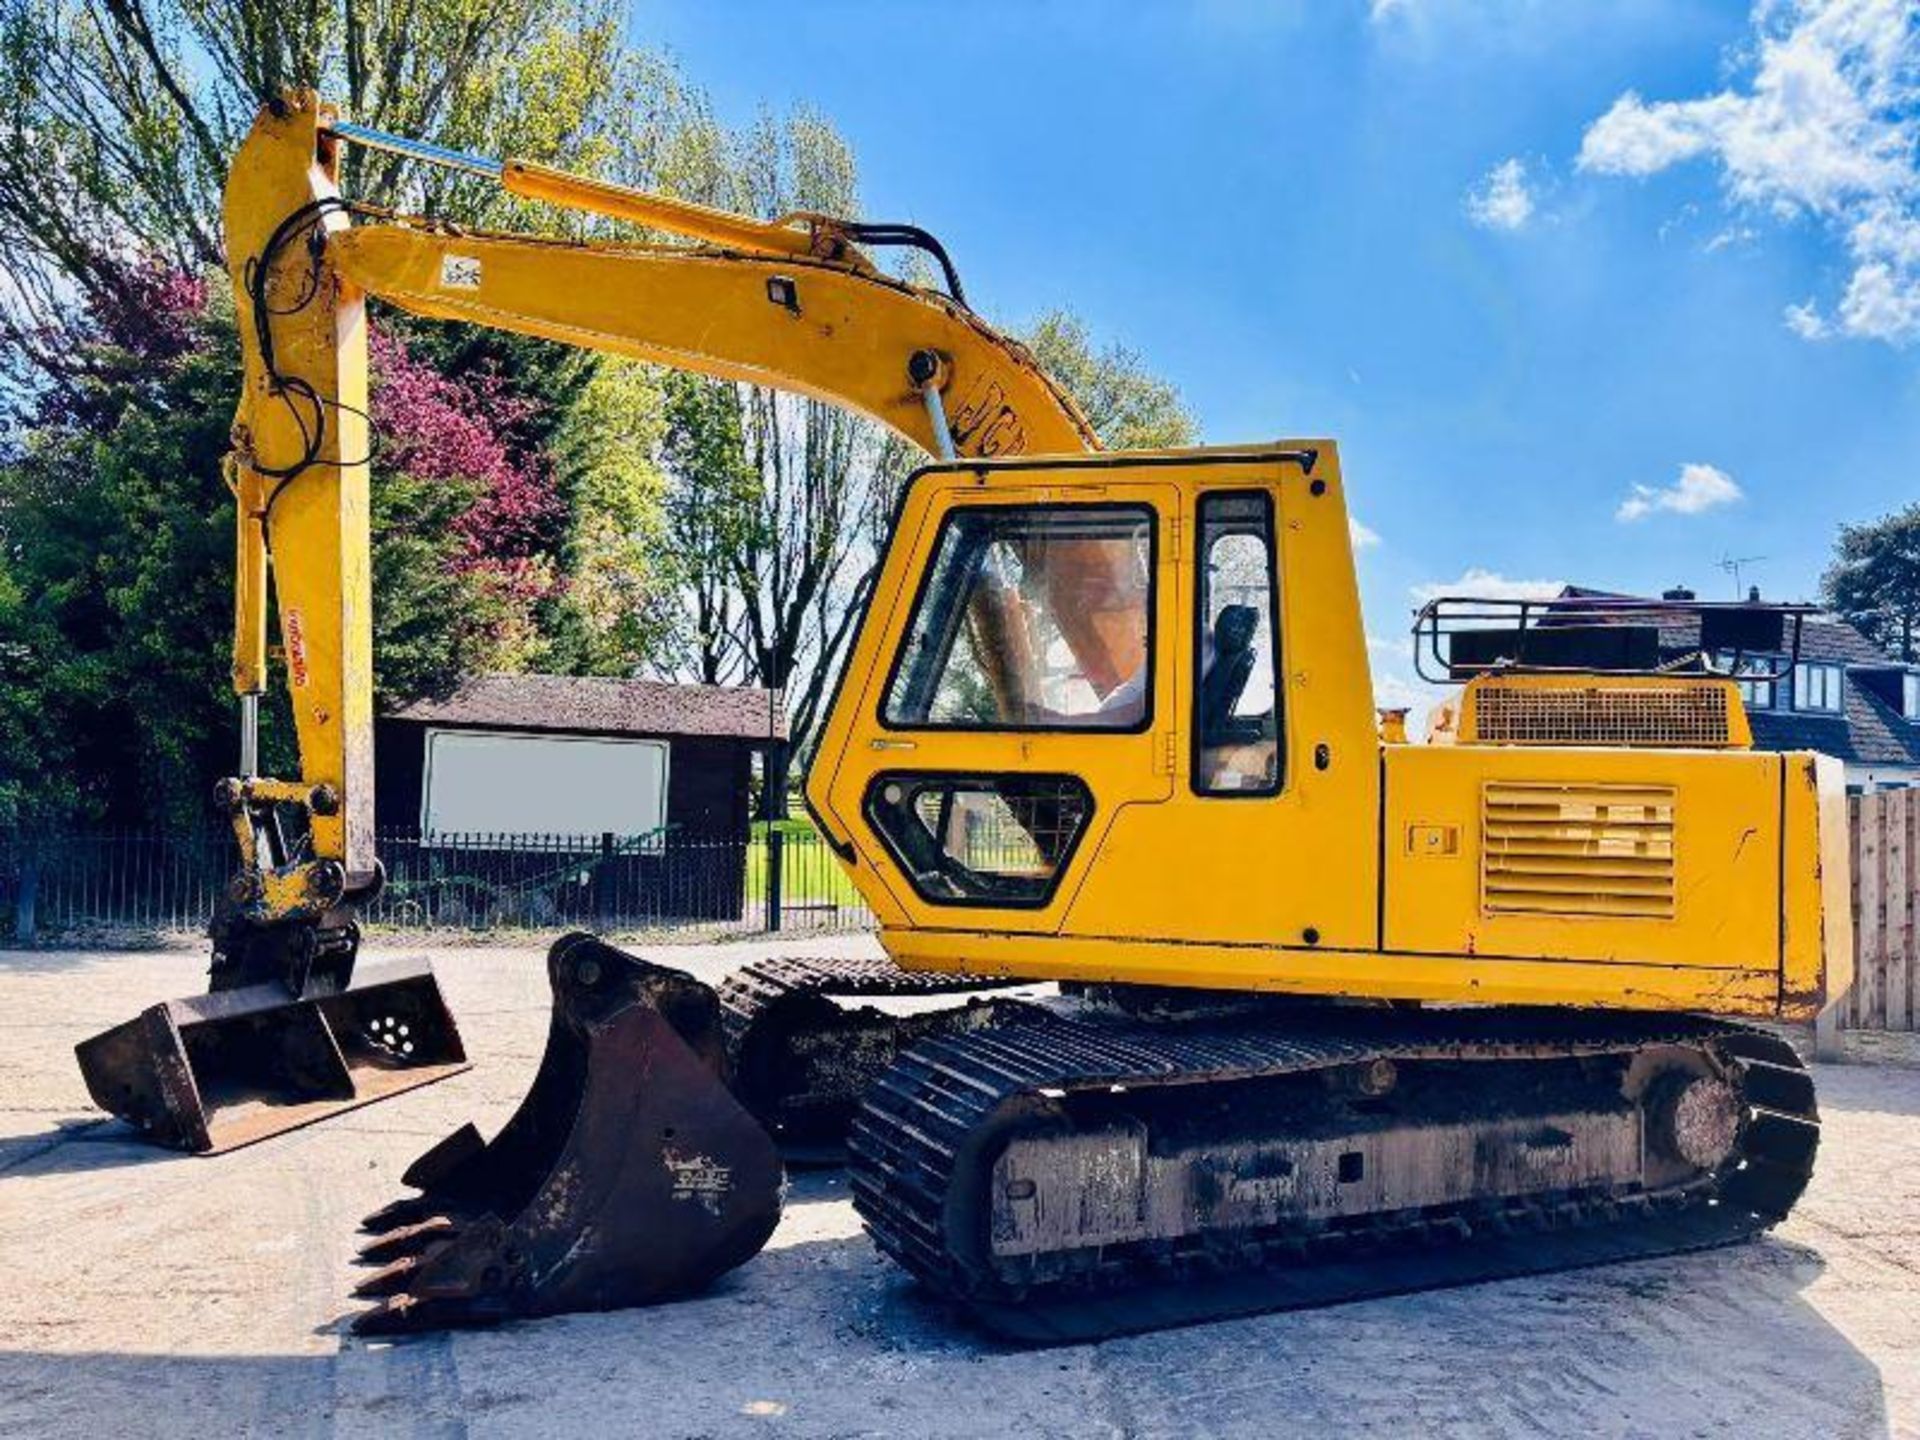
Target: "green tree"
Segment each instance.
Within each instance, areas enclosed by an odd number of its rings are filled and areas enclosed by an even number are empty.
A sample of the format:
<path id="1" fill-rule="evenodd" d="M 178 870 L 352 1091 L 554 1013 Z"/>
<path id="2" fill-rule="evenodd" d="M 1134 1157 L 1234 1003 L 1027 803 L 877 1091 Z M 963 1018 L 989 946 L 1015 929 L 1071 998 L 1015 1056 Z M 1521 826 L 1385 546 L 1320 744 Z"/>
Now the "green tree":
<path id="1" fill-rule="evenodd" d="M 1194 444 L 1198 429 L 1174 385 L 1150 373 L 1138 353 L 1117 343 L 1098 349 L 1081 318 L 1069 310 L 1060 309 L 1045 314 L 1022 336 L 1042 367 L 1078 402 L 1104 448 L 1113 450 L 1174 448 Z"/>
<path id="2" fill-rule="evenodd" d="M 128 292 L 147 286 L 152 325 L 137 324 L 135 315 L 95 314 L 93 337 L 75 358 L 80 380 L 46 390 L 17 451 L 0 468 L 0 545 L 10 580 L 7 628 L 33 648 L 23 690 L 11 693 L 8 709 L 32 711 L 31 764 L 15 772 L 15 807 L 28 817 L 174 823 L 204 818 L 210 780 L 232 761 L 236 730 L 227 680 L 226 638 L 231 630 L 232 508 L 224 492 L 204 484 L 225 447 L 237 362 L 231 319 L 207 321 L 203 289 L 148 277 L 125 280 Z"/>
<path id="3" fill-rule="evenodd" d="M 744 388 L 680 372 L 668 372 L 663 381 L 667 402 L 661 458 L 667 474 L 666 531 L 677 614 L 667 642 L 654 658 L 653 668 L 662 673 L 677 674 L 708 684 L 737 682 L 749 676 L 749 658 L 743 646 L 737 564 L 757 517 L 760 477 L 746 454 Z"/>
<path id="4" fill-rule="evenodd" d="M 1842 526 L 1835 543 L 1834 558 L 1822 580 L 1822 593 L 1826 604 L 1873 639 L 1879 646 L 1909 663 L 1916 659 L 1916 626 L 1920 624 L 1920 504 L 1914 504 L 1869 524 Z"/>
<path id="5" fill-rule="evenodd" d="M 56 702 L 55 670 L 62 658 L 58 631 L 31 605 L 10 571 L 7 556 L 0 552 L 0 755 L 7 762 L 0 765 L 0 833 L 59 821 L 77 810 L 79 796 L 68 729 L 69 713 Z"/>
<path id="6" fill-rule="evenodd" d="M 501 634 L 509 625 L 509 603 L 482 579 L 461 570 L 457 524 L 478 496 L 479 486 L 471 481 L 422 479 L 405 473 L 376 468 L 371 483 L 371 514 L 375 535 L 372 558 L 374 649 L 377 693 L 384 707 L 450 689 L 466 676 L 498 666 Z"/>
<path id="7" fill-rule="evenodd" d="M 61 371 L 78 300 L 126 300 L 108 293 L 125 278 L 115 258 L 138 253 L 188 272 L 222 262 L 219 200 L 229 159 L 263 101 L 296 86 L 315 86 L 360 123 L 461 148 L 506 153 L 645 183 L 655 178 L 671 129 L 705 106 L 668 64 L 623 42 L 624 9 L 612 0 L 321 0 L 298 6 L 271 0 L 0 0 L 0 249 L 9 259 L 0 288 L 0 329 L 15 382 Z M 514 219 L 537 209 L 544 228 L 579 231 L 583 218 L 516 200 L 488 181 L 377 151 L 348 151 L 347 185 L 359 200 L 453 213 L 475 224 Z"/>
<path id="8" fill-rule="evenodd" d="M 664 456 L 670 430 L 667 384 L 674 376 L 635 362 L 606 358 L 591 371 L 585 384 L 564 410 L 547 448 L 568 518 L 561 552 L 563 583 L 542 623 L 549 640 L 549 669 L 582 674 L 626 676 L 661 661 L 674 633 L 675 550 L 671 541 Z"/>
<path id="9" fill-rule="evenodd" d="M 125 284 L 146 300 L 125 313 L 92 308 L 67 379 L 42 387 L 16 443 L 0 459 L 0 758 L 0 825 L 72 820 L 164 825 L 203 823 L 212 781 L 232 768 L 237 735 L 229 678 L 233 510 L 217 475 L 238 380 L 238 348 L 226 289 L 151 270 Z M 473 462 L 505 453 L 480 424 L 490 406 L 485 392 L 433 377 L 429 386 L 414 380 L 405 425 L 384 424 L 380 442 L 390 461 L 373 470 L 375 690 L 387 703 L 440 689 L 476 670 L 494 668 L 517 639 L 515 606 L 492 573 L 467 563 L 471 525 L 485 510 L 498 467 Z M 282 686 L 271 690 L 263 739 L 270 770 L 291 768 L 291 733 Z"/>
<path id="10" fill-rule="evenodd" d="M 261 100 L 294 85 L 314 85 L 360 123 L 487 153 L 518 155 L 656 188 L 712 187 L 703 151 L 720 128 L 670 63 L 625 44 L 618 0 L 324 0 L 298 7 L 253 0 L 0 0 L 0 251 L 0 381 L 11 380 L 16 410 L 41 384 L 74 382 L 91 311 L 129 305 L 120 256 L 145 254 L 170 271 L 208 272 L 222 260 L 218 216 L 226 165 Z M 511 414 L 500 428 L 519 462 L 548 470 L 567 519 L 550 556 L 494 570 L 485 628 L 519 628 L 518 644 L 491 652 L 494 663 L 605 673 L 628 672 L 656 648 L 664 611 L 654 560 L 663 486 L 650 453 L 662 422 L 657 379 L 569 347 L 477 327 L 419 321 L 376 305 L 376 320 L 443 376 L 493 376 Z M 512 198 L 493 183 L 371 150 L 347 149 L 345 188 L 359 200 L 560 234 L 631 233 L 631 228 Z M 395 492 L 385 512 L 396 520 L 451 503 L 444 497 Z M 412 660 L 388 672 L 416 685 L 427 675 Z M 470 660 L 485 650 L 476 635 L 453 651 Z"/>

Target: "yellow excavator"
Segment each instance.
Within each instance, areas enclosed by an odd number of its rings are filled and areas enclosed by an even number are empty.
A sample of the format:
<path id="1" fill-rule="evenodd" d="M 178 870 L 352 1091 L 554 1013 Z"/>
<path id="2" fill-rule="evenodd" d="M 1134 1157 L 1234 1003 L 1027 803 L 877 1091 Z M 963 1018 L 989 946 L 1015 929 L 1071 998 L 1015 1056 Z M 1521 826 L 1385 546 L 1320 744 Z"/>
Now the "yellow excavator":
<path id="1" fill-rule="evenodd" d="M 946 253 L 923 231 L 800 214 L 767 223 L 515 161 L 498 162 L 364 129 L 305 92 L 267 106 L 231 167 L 225 226 L 246 362 L 230 478 L 239 504 L 235 678 L 248 737 L 266 677 L 270 585 L 299 736 L 300 780 L 257 776 L 252 741 L 222 792 L 244 862 L 215 926 L 214 993 L 161 1007 L 80 1047 L 95 1098 L 171 1143 L 216 1150 L 458 1071 L 466 1059 L 429 971 L 354 976 L 354 906 L 381 881 L 373 844 L 365 299 L 836 401 L 887 425 L 937 458 L 908 482 L 805 781 L 812 819 L 879 920 L 886 963 L 756 962 L 718 990 L 581 934 L 552 947 L 553 1022 L 537 1080 L 492 1140 L 465 1126 L 407 1172 L 414 1193 L 368 1219 L 365 1334 L 654 1302 L 697 1289 L 765 1244 L 781 1208 L 781 1149 L 844 1145 L 856 1207 L 881 1249 L 997 1333 L 1058 1341 L 1730 1243 L 1783 1218 L 1808 1182 L 1819 1133 L 1812 1083 L 1788 1042 L 1751 1021 L 1811 1021 L 1850 981 L 1851 937 L 1843 785 L 1833 760 L 1754 751 L 1739 687 L 1784 673 L 1796 654 L 1803 609 L 1599 598 L 1433 601 L 1414 624 L 1423 673 L 1463 687 L 1420 744 L 1373 701 L 1339 456 L 1331 440 L 1104 454 L 1069 396 L 968 308 Z M 370 146 L 476 173 L 516 194 L 694 242 L 580 242 L 484 232 L 360 205 L 338 189 L 345 147 Z M 866 255 L 890 243 L 921 246 L 945 277 L 944 292 L 901 284 Z M 1044 980 L 1057 994 L 988 989 Z"/>

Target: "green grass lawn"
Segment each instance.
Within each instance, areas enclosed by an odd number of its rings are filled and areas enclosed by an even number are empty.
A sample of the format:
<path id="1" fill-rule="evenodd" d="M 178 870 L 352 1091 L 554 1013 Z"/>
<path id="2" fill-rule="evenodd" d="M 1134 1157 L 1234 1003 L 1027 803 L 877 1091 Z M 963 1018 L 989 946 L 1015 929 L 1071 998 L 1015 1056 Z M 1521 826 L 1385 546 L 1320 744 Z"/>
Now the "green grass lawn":
<path id="1" fill-rule="evenodd" d="M 783 905 L 829 904 L 857 907 L 864 903 L 836 857 L 807 820 L 793 819 L 775 822 L 783 837 Z M 746 856 L 745 895 L 750 903 L 765 901 L 769 868 L 766 845 L 767 822 L 754 822 Z"/>

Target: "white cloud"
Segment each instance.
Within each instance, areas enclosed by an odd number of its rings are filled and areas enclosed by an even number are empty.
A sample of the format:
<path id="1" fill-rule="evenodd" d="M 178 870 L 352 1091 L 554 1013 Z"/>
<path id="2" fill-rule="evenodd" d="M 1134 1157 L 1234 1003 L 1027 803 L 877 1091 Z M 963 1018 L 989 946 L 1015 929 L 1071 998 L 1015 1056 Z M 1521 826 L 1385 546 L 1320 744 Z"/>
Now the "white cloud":
<path id="1" fill-rule="evenodd" d="M 1799 304 L 1790 304 L 1783 310 L 1783 320 L 1789 330 L 1803 339 L 1814 340 L 1828 338 L 1833 332 L 1821 316 L 1815 303 L 1810 299 Z"/>
<path id="2" fill-rule="evenodd" d="M 1712 102 L 1662 103 L 1649 108 L 1637 93 L 1630 90 L 1617 99 L 1608 112 L 1590 125 L 1583 138 L 1577 166 L 1605 174 L 1645 176 L 1707 152 L 1712 143 L 1700 109 Z"/>
<path id="3" fill-rule="evenodd" d="M 1472 223 L 1487 229 L 1514 232 L 1524 229 L 1535 213 L 1536 202 L 1525 162 L 1516 157 L 1499 162 L 1468 191 L 1463 205 Z"/>
<path id="4" fill-rule="evenodd" d="M 1547 599 L 1559 595 L 1566 582 L 1559 580 L 1533 579 L 1513 579 L 1480 567 L 1470 567 L 1456 580 L 1421 584 L 1411 587 L 1410 593 L 1417 604 L 1424 604 L 1439 597 L 1452 595 L 1491 599 Z"/>
<path id="5" fill-rule="evenodd" d="M 1672 485 L 1659 488 L 1636 483 L 1616 512 L 1616 519 L 1622 522 L 1636 521 L 1656 512 L 1695 514 L 1735 503 L 1743 498 L 1743 491 L 1730 475 L 1715 466 L 1702 463 L 1686 463 Z"/>
<path id="6" fill-rule="evenodd" d="M 1899 269 L 1881 259 L 1861 264 L 1854 270 L 1836 313 L 1838 328 L 1844 333 L 1905 343 L 1920 337 L 1920 271 Z"/>
<path id="7" fill-rule="evenodd" d="M 1381 542 L 1380 535 L 1353 516 L 1349 515 L 1350 541 L 1355 552 L 1377 547 Z"/>
<path id="8" fill-rule="evenodd" d="M 1712 254 L 1731 247 L 1750 245 L 1759 238 L 1758 231 L 1749 226 L 1740 225 L 1726 228 L 1712 236 L 1702 247 L 1703 253 Z"/>
<path id="9" fill-rule="evenodd" d="M 1755 43 L 1744 82 L 1696 99 L 1649 101 L 1630 89 L 1586 129 L 1578 159 L 1579 168 L 1597 174 L 1647 176 L 1688 160 L 1711 157 L 1719 164 L 1726 194 L 1738 205 L 1764 208 L 1784 218 L 1810 213 L 1827 223 L 1841 239 L 1853 271 L 1830 322 L 1808 303 L 1787 310 L 1788 328 L 1808 339 L 1834 332 L 1902 344 L 1920 338 L 1920 39 L 1913 0 L 1759 0 L 1754 9 Z"/>
<path id="10" fill-rule="evenodd" d="M 1384 21 L 1396 14 L 1411 13 L 1415 7 L 1415 0 L 1369 0 L 1369 16 L 1372 21 L 1379 22 Z"/>
<path id="11" fill-rule="evenodd" d="M 1381 655 L 1404 661 L 1411 661 L 1413 654 L 1412 637 L 1404 635 L 1396 637 L 1384 636 L 1369 633 L 1366 637 L 1366 644 L 1369 651 Z"/>

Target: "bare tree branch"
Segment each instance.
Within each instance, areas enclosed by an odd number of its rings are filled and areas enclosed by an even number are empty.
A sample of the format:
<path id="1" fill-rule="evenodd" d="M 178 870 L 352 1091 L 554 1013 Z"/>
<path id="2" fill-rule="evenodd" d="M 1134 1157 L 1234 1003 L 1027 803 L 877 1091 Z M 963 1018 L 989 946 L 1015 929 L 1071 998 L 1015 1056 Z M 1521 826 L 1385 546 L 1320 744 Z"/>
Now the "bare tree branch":
<path id="1" fill-rule="evenodd" d="M 193 133 L 203 162 L 209 170 L 217 172 L 224 167 L 224 154 L 218 141 L 185 88 L 174 74 L 159 46 L 141 0 L 103 0 L 109 13 L 145 56 L 157 81 L 172 101 L 182 119 Z"/>

